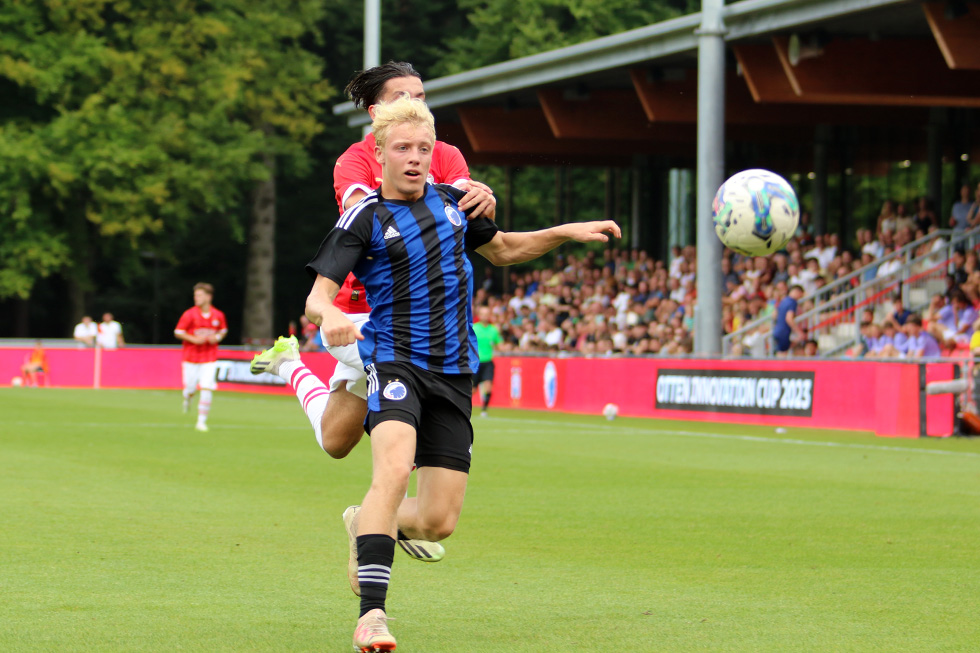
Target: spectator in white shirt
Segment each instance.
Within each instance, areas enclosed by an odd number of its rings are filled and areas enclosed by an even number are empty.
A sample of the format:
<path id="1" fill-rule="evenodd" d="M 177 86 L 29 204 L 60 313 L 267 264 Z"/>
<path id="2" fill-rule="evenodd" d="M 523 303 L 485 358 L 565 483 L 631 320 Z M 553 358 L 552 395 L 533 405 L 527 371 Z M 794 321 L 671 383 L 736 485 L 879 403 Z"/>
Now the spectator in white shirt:
<path id="1" fill-rule="evenodd" d="M 682 303 L 684 299 L 686 292 L 682 286 L 679 278 L 673 277 L 669 281 L 670 292 L 669 297 L 678 303 Z"/>
<path id="2" fill-rule="evenodd" d="M 531 298 L 526 296 L 524 286 L 520 285 L 515 288 L 513 296 L 508 303 L 508 306 L 514 310 L 514 312 L 519 314 L 522 307 L 526 306 L 533 311 L 536 307 L 536 302 Z"/>
<path id="3" fill-rule="evenodd" d="M 74 327 L 73 336 L 74 340 L 78 341 L 80 347 L 94 347 L 99 330 L 98 326 L 90 316 L 86 315 L 82 317 L 81 322 Z"/>
<path id="4" fill-rule="evenodd" d="M 675 245 L 671 249 L 671 259 L 669 265 L 669 275 L 670 277 L 679 279 L 682 273 L 680 269 L 681 265 L 686 262 L 680 247 Z"/>
<path id="5" fill-rule="evenodd" d="M 831 243 L 831 238 L 822 234 L 815 235 L 815 247 L 805 254 L 805 258 L 810 259 L 817 259 L 820 271 L 825 271 L 836 255 L 837 247 Z"/>
<path id="6" fill-rule="evenodd" d="M 903 262 L 899 256 L 898 256 L 886 261 L 879 266 L 876 274 L 876 278 L 883 278 L 901 269 Z M 884 257 L 894 252 L 894 247 L 889 246 L 885 248 Z"/>
<path id="7" fill-rule="evenodd" d="M 875 259 L 879 258 L 883 255 L 884 249 L 882 245 L 874 236 L 873 232 L 869 229 L 862 229 L 857 232 L 862 254 L 866 253 L 871 255 Z"/>
<path id="8" fill-rule="evenodd" d="M 122 328 L 119 322 L 115 321 L 111 313 L 107 312 L 103 316 L 103 320 L 98 326 L 98 334 L 96 338 L 96 345 L 104 349 L 114 349 L 123 347 L 125 343 L 122 334 Z"/>
<path id="9" fill-rule="evenodd" d="M 806 268 L 800 271 L 798 274 L 800 281 L 799 285 L 801 285 L 804 291 L 804 295 L 811 295 L 816 289 L 816 278 L 820 275 L 819 262 L 816 258 L 808 258 L 806 262 Z"/>

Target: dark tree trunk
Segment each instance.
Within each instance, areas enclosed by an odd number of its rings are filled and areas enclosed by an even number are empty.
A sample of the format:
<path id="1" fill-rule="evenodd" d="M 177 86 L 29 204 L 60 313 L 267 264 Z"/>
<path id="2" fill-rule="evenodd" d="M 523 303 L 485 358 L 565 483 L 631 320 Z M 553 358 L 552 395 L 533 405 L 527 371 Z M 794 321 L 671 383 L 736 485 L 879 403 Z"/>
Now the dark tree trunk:
<path id="1" fill-rule="evenodd" d="M 274 339 L 273 293 L 274 281 L 276 206 L 276 162 L 273 154 L 264 154 L 263 163 L 269 171 L 269 179 L 258 183 L 253 190 L 251 221 L 249 231 L 242 338 L 244 344 L 267 345 Z"/>

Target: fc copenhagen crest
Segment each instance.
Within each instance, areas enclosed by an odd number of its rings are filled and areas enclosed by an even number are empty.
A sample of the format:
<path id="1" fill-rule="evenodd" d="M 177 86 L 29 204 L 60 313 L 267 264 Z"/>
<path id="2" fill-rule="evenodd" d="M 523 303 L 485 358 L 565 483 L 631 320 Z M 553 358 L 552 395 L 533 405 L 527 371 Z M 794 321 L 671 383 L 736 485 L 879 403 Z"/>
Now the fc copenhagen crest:
<path id="1" fill-rule="evenodd" d="M 407 387 L 400 380 L 396 379 L 387 383 L 382 393 L 385 398 L 390 400 L 397 401 L 404 399 L 407 395 Z"/>
<path id="2" fill-rule="evenodd" d="M 457 210 L 452 207 L 447 205 L 445 208 L 445 213 L 450 222 L 455 226 L 459 227 L 462 223 L 462 218 Z"/>

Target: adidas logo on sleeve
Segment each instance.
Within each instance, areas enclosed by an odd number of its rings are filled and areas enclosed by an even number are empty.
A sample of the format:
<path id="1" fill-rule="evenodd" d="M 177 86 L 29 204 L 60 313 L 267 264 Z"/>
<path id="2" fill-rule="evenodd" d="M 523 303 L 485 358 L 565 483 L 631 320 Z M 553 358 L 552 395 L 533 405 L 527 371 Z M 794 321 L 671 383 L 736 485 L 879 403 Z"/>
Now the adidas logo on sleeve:
<path id="1" fill-rule="evenodd" d="M 383 237 L 385 241 L 394 238 L 402 236 L 393 226 L 389 226 Z"/>

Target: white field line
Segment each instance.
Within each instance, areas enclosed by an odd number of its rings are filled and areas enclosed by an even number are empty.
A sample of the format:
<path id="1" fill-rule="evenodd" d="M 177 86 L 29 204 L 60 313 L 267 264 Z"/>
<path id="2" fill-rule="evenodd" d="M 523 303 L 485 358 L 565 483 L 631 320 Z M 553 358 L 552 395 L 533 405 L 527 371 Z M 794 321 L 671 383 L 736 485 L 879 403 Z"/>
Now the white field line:
<path id="1" fill-rule="evenodd" d="M 71 422 L 71 426 L 81 426 L 101 428 L 146 428 L 150 429 L 167 428 L 186 428 L 190 430 L 194 429 L 194 421 L 184 421 L 180 422 L 142 423 L 110 422 Z M 209 421 L 208 426 L 210 430 L 273 430 L 278 431 L 283 430 L 312 431 L 310 426 L 290 426 L 274 425 L 213 423 Z M 46 422 L 34 420 L 22 420 L 5 423 L 17 426 L 50 426 L 62 429 L 66 426 L 66 422 Z"/>
<path id="2" fill-rule="evenodd" d="M 626 427 L 609 424 L 578 424 L 555 420 L 527 419 L 518 419 L 499 417 L 493 417 L 495 423 L 509 422 L 515 424 L 535 424 L 588 430 L 592 431 L 599 430 L 621 433 L 626 432 L 634 434 L 654 434 L 751 442 L 851 449 L 968 457 L 980 458 L 980 453 L 868 444 L 801 440 L 789 438 L 780 438 L 733 434 L 725 434 L 667 429 Z"/>
<path id="3" fill-rule="evenodd" d="M 652 434 L 749 442 L 877 451 L 980 458 L 980 453 L 882 445 L 801 440 L 797 439 L 703 432 L 668 429 L 647 429 L 607 424 L 578 424 L 555 420 L 529 419 L 518 419 L 494 416 L 491 421 L 496 425 L 504 423 L 519 425 L 534 424 L 593 431 L 599 430 L 613 433 Z M 193 424 L 183 422 L 144 423 L 73 422 L 73 425 L 101 428 L 161 429 L 182 428 L 193 429 Z M 209 423 L 209 429 L 222 431 L 233 430 L 308 431 L 311 427 L 272 425 Z M 6 423 L 15 426 L 48 426 L 64 429 L 64 422 L 43 422 L 32 420 Z M 475 421 L 476 426 L 483 422 Z"/>

